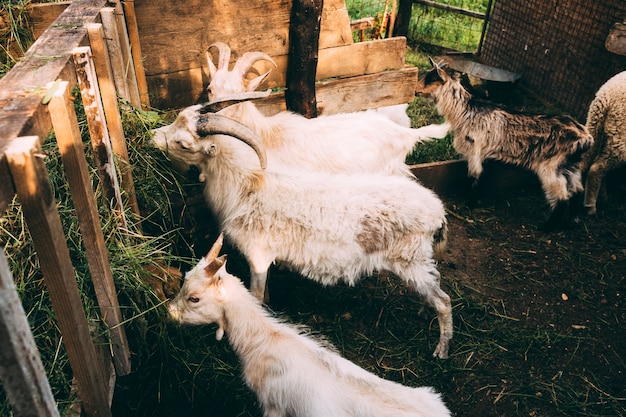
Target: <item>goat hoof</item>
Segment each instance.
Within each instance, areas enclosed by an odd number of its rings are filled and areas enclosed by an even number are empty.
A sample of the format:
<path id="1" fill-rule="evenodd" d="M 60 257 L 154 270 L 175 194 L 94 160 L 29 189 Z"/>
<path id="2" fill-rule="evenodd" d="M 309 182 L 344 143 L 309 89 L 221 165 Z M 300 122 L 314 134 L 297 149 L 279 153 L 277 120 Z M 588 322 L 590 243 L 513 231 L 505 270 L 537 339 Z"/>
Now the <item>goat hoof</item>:
<path id="1" fill-rule="evenodd" d="M 446 359 L 449 357 L 448 354 L 448 347 L 447 343 L 445 343 L 439 342 L 434 352 L 433 353 L 433 357 L 436 357 L 440 359 Z"/>

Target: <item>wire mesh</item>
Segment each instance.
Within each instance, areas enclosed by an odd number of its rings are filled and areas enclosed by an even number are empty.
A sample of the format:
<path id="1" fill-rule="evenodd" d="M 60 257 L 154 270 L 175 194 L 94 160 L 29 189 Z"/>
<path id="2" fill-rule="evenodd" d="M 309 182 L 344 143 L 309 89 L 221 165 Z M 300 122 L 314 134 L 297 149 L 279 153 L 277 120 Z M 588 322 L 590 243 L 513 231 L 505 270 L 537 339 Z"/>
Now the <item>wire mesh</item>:
<path id="1" fill-rule="evenodd" d="M 613 23 L 626 20 L 626 2 L 622 0 L 571 0 L 567 2 L 555 0 L 496 0 L 481 56 L 489 63 L 521 74 L 524 83 L 547 100 L 566 111 L 582 119 L 586 116 L 586 110 L 598 87 L 612 75 L 626 68 L 626 57 L 609 53 L 603 45 Z"/>

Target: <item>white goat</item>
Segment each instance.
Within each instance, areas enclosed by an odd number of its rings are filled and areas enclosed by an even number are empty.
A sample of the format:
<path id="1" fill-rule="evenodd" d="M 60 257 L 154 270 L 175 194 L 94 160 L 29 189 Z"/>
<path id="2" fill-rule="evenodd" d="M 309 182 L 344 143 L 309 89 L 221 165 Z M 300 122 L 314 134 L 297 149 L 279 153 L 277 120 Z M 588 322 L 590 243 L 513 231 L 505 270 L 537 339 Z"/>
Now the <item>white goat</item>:
<path id="1" fill-rule="evenodd" d="M 268 117 L 264 116 L 252 102 L 243 102 L 222 110 L 220 114 L 241 122 L 259 134 L 266 149 L 271 166 L 274 160 L 284 166 L 293 166 L 303 169 L 327 172 L 382 172 L 412 176 L 405 162 L 407 154 L 419 143 L 434 138 L 445 138 L 450 125 L 430 125 L 416 129 L 404 126 L 408 117 L 398 119 L 397 112 L 403 105 L 391 109 L 331 115 L 308 119 L 301 115 L 287 111 Z M 229 72 L 230 49 L 225 43 L 217 42 L 208 48 L 216 47 L 220 53 L 217 68 L 213 63 L 210 52 L 206 52 L 211 81 L 207 89 L 210 100 L 253 91 L 265 80 L 270 71 L 248 80 L 245 76 L 256 61 L 263 60 L 275 63 L 267 54 L 260 52 L 248 52 L 243 54 Z"/>
<path id="2" fill-rule="evenodd" d="M 265 160 L 261 145 L 255 145 L 254 151 L 244 143 L 252 144 L 259 138 L 244 126 L 222 116 L 208 114 L 193 130 L 207 137 L 191 136 L 188 130 L 175 129 L 168 134 L 157 130 L 154 139 L 155 145 L 168 152 L 170 159 L 197 166 L 205 183 L 205 199 L 220 223 L 225 234 L 247 259 L 251 274 L 251 291 L 259 300 L 264 300 L 268 270 L 272 263 L 278 262 L 324 285 L 332 285 L 341 280 L 353 285 L 362 275 L 384 270 L 395 273 L 437 310 L 441 336 L 434 355 L 443 358 L 447 357 L 448 345 L 453 332 L 450 298 L 439 286 L 439 276 L 433 256 L 434 251 L 443 252 L 447 225 L 443 203 L 434 193 L 408 177 L 377 174 L 331 174 L 275 167 L 263 171 Z M 239 129 L 230 133 L 233 137 L 215 134 L 216 130 L 208 124 L 217 120 L 230 122 Z M 232 137 L 245 139 L 245 143 Z"/>
<path id="3" fill-rule="evenodd" d="M 586 126 L 595 139 L 594 147 L 585 155 L 583 163 L 586 174 L 584 205 L 588 215 L 595 214 L 597 210 L 596 205 L 600 191 L 606 199 L 606 191 L 603 179 L 607 172 L 626 164 L 626 70 L 614 76 L 600 87 L 590 105 L 587 118 Z"/>
<path id="4" fill-rule="evenodd" d="M 265 417 L 385 417 L 443 417 L 451 415 L 440 397 L 431 387 L 407 387 L 395 382 L 382 379 L 340 356 L 333 347 L 304 333 L 306 329 L 288 324 L 271 316 L 247 290 L 239 279 L 226 271 L 225 262 L 226 255 L 216 258 L 222 243 L 218 240 L 217 244 L 186 276 L 184 284 L 179 293 L 169 304 L 170 316 L 182 324 L 198 325 L 216 323 L 219 327 L 216 335 L 219 340 L 226 334 L 231 345 L 242 363 L 244 380 L 250 389 L 256 393 Z"/>
<path id="5" fill-rule="evenodd" d="M 438 110 L 451 125 L 454 132 L 454 148 L 468 160 L 468 174 L 475 187 L 483 169 L 483 160 L 492 159 L 520 166 L 531 170 L 537 174 L 550 207 L 551 212 L 549 218 L 542 228 L 546 230 L 569 225 L 571 221 L 570 200 L 574 195 L 582 193 L 581 164 L 582 155 L 593 145 L 593 138 L 585 127 L 570 117 L 562 115 L 549 116 L 516 112 L 491 102 L 473 97 L 458 80 L 452 77 L 441 67 L 433 63 L 433 68 L 418 81 L 417 94 L 434 98 Z"/>

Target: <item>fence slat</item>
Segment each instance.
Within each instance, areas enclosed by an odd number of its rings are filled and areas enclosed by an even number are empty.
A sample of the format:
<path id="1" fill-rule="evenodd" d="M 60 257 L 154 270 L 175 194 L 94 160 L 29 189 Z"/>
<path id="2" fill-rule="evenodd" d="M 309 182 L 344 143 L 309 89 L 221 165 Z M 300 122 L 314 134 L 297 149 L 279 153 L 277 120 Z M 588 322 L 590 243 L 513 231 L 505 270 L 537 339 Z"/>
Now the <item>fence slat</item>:
<path id="1" fill-rule="evenodd" d="M 104 197 L 110 207 L 116 215 L 121 226 L 127 230 L 128 226 L 124 211 L 124 207 L 116 172 L 109 132 L 98 86 L 98 80 L 93 64 L 91 52 L 89 47 L 80 47 L 73 50 L 73 55 L 76 72 L 92 144 L 94 157 L 97 166 Z"/>
<path id="2" fill-rule="evenodd" d="M 82 140 L 76 116 L 67 81 L 54 92 L 48 106 L 52 122 L 75 208 L 92 279 L 101 314 L 110 331 L 111 350 L 116 371 L 118 375 L 126 375 L 130 373 L 131 367 L 129 348 L 124 328 L 121 324 L 123 320 L 119 307 L 117 295 L 104 238 L 89 175 L 88 165 L 84 154 Z M 84 102 L 86 112 L 88 107 L 94 108 Z"/>
<path id="3" fill-rule="evenodd" d="M 0 378 L 3 382 L 3 387 L 7 394 L 14 415 L 24 417 L 58 417 L 59 415 L 49 383 L 25 313 L 3 250 L 0 250 L 0 338 L 2 345 L 0 352 Z"/>
<path id="4" fill-rule="evenodd" d="M 141 103 L 143 110 L 148 110 L 150 106 L 149 95 L 147 84 L 140 43 L 139 32 L 135 13 L 134 2 L 133 0 L 125 0 L 122 3 L 126 25 L 128 32 L 129 40 L 131 47 L 131 51 L 140 98 Z"/>
<path id="5" fill-rule="evenodd" d="M 87 416 L 110 417 L 111 412 L 107 394 L 108 381 L 104 376 L 103 365 L 98 358 L 90 333 L 67 246 L 48 173 L 44 163 L 39 142 L 37 137 L 24 137 L 15 139 L 6 150 L 6 156 L 15 186 L 34 245 L 59 327 L 64 341 L 71 367 L 78 384 L 78 393 Z"/>
<path id="6" fill-rule="evenodd" d="M 118 159 L 122 187 L 126 193 L 131 209 L 138 217 L 140 213 L 133 182 L 132 173 L 132 168 L 130 164 L 117 98 L 117 95 L 113 79 L 107 45 L 105 42 L 102 24 L 93 23 L 86 25 L 90 42 L 103 105 L 113 150 Z"/>

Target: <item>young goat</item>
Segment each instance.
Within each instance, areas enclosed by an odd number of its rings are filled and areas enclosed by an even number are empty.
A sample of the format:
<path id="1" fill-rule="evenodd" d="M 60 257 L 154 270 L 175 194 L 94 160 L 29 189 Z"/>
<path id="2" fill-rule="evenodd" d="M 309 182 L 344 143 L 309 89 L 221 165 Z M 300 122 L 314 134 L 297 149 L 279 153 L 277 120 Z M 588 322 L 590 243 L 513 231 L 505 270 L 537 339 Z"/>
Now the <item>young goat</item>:
<path id="1" fill-rule="evenodd" d="M 454 132 L 454 148 L 467 159 L 469 175 L 475 187 L 483 170 L 483 161 L 487 159 L 497 160 L 527 168 L 537 174 L 550 207 L 551 214 L 542 229 L 548 230 L 569 225 L 571 221 L 570 208 L 570 200 L 574 195 L 583 191 L 581 176 L 581 156 L 592 146 L 593 138 L 585 127 L 570 117 L 561 115 L 554 116 L 529 114 L 513 111 L 493 103 L 473 97 L 462 85 L 459 81 L 450 76 L 443 68 L 433 63 L 433 68 L 418 82 L 417 94 L 434 98 L 438 110 L 451 125 Z"/>
<path id="2" fill-rule="evenodd" d="M 238 121 L 254 130 L 261 138 L 269 159 L 286 166 L 293 166 L 303 169 L 327 172 L 381 172 L 413 176 L 405 163 L 406 156 L 417 144 L 430 139 L 446 137 L 450 125 L 430 125 L 416 129 L 399 125 L 406 124 L 407 115 L 401 120 L 391 114 L 404 106 L 377 112 L 370 111 L 331 115 L 308 119 L 301 115 L 287 111 L 268 117 L 264 116 L 252 102 L 243 102 L 222 110 L 220 114 Z M 219 42 L 210 46 L 209 51 L 214 47 L 219 51 L 218 66 L 213 65 L 210 52 L 206 52 L 211 81 L 207 89 L 210 101 L 235 94 L 252 92 L 269 76 L 269 71 L 249 80 L 245 77 L 254 63 L 260 60 L 273 61 L 267 54 L 260 52 L 245 52 L 229 72 L 230 49 L 226 44 Z"/>
<path id="3" fill-rule="evenodd" d="M 306 329 L 288 324 L 272 317 L 248 291 L 240 280 L 226 271 L 226 255 L 216 258 L 222 242 L 219 238 L 217 243 L 198 264 L 186 274 L 185 282 L 180 292 L 169 304 L 170 317 L 182 324 L 198 325 L 215 323 L 219 326 L 216 335 L 219 341 L 225 333 L 242 364 L 244 381 L 257 396 L 266 417 L 385 417 L 442 417 L 451 415 L 439 395 L 430 387 L 411 388 L 398 383 L 382 379 L 340 356 L 329 343 L 323 343 L 302 332 Z"/>
<path id="4" fill-rule="evenodd" d="M 603 179 L 607 172 L 626 164 L 626 71 L 614 76 L 605 83 L 598 91 L 589 108 L 586 126 L 595 139 L 594 147 L 584 156 L 583 164 L 586 175 L 584 204 L 587 214 L 595 214 L 597 210 L 596 206 L 598 195 L 601 191 L 606 199 L 606 191 Z"/>
<path id="5" fill-rule="evenodd" d="M 383 270 L 392 271 L 439 313 L 440 338 L 434 356 L 446 358 L 453 329 L 450 298 L 439 286 L 440 276 L 433 258 L 434 252 L 440 253 L 444 250 L 447 225 L 443 203 L 433 192 L 408 177 L 377 174 L 332 174 L 275 167 L 264 170 L 265 158 L 262 145 L 253 143 L 259 138 L 243 125 L 219 115 L 206 114 L 193 130 L 199 132 L 200 136 L 191 136 L 187 129 L 167 135 L 156 132 L 154 139 L 155 145 L 166 151 L 171 159 L 197 166 L 205 183 L 204 196 L 226 235 L 245 257 L 250 267 L 252 293 L 260 300 L 266 299 L 266 284 L 269 267 L 278 262 L 309 278 L 326 285 L 335 284 L 341 280 L 352 285 L 363 275 Z M 215 121 L 231 123 L 238 131 L 214 130 Z M 229 133 L 232 137 L 214 133 Z"/>

